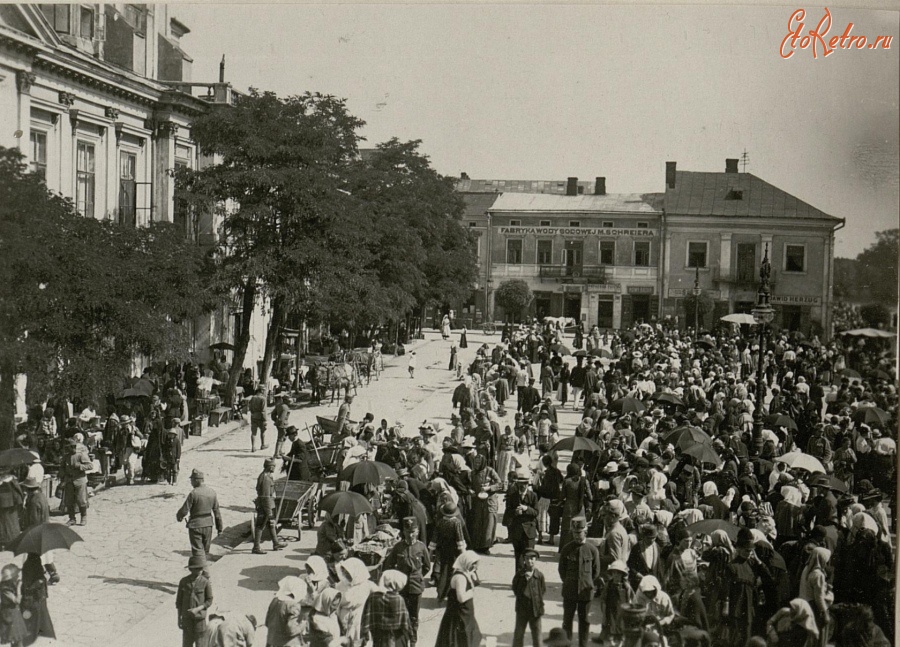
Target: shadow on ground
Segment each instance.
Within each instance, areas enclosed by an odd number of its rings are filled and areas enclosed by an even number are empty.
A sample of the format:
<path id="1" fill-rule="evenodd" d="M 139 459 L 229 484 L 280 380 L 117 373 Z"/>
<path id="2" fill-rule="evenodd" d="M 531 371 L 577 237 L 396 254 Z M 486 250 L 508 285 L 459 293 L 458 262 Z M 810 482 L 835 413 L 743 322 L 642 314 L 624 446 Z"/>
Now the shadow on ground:
<path id="1" fill-rule="evenodd" d="M 102 579 L 104 584 L 119 584 L 129 586 L 145 588 L 169 594 L 175 594 L 177 591 L 177 585 L 171 583 L 127 578 L 107 577 L 92 575 L 89 579 Z"/>
<path id="2" fill-rule="evenodd" d="M 301 575 L 300 569 L 292 568 L 279 564 L 280 565 L 257 566 L 244 569 L 240 572 L 240 579 L 237 585 L 242 588 L 254 591 L 263 591 L 270 590 L 274 592 L 278 589 L 278 581 L 289 575 Z"/>

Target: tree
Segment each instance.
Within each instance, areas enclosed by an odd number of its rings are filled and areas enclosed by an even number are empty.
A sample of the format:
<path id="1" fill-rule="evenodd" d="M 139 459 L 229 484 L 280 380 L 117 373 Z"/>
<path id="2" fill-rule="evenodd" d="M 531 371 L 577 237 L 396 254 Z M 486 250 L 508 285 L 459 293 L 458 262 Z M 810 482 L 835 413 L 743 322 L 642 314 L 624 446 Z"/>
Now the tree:
<path id="1" fill-rule="evenodd" d="M 238 333 L 227 391 L 232 398 L 242 368 L 250 338 L 250 314 L 258 301 L 266 300 L 270 316 L 260 380 L 265 383 L 271 370 L 283 327 L 290 311 L 311 311 L 322 294 L 344 293 L 355 284 L 348 278 L 354 266 L 364 265 L 366 223 L 356 218 L 356 206 L 346 190 L 347 167 L 357 155 L 358 129 L 364 123 L 347 113 L 344 101 L 314 92 L 285 98 L 252 89 L 233 106 L 221 106 L 198 118 L 192 125 L 192 135 L 202 153 L 215 156 L 219 163 L 181 177 L 179 188 L 187 201 L 212 204 L 223 221 L 216 255 L 218 284 L 236 293 L 246 315 Z"/>
<path id="2" fill-rule="evenodd" d="M 698 298 L 691 294 L 684 299 L 685 319 L 685 326 L 689 328 L 694 328 L 696 321 L 699 328 L 702 329 L 705 325 L 704 319 L 707 314 L 713 311 L 714 304 L 711 298 L 705 294 L 701 294 Z"/>
<path id="3" fill-rule="evenodd" d="M 495 293 L 495 302 L 498 306 L 502 307 L 507 315 L 511 315 L 517 319 L 521 318 L 522 311 L 529 307 L 533 299 L 533 295 L 531 290 L 526 281 L 519 279 L 510 279 L 502 282 Z"/>
<path id="4" fill-rule="evenodd" d="M 31 403 L 40 402 L 51 392 L 100 407 L 105 396 L 120 389 L 137 353 L 159 360 L 185 360 L 189 354 L 188 331 L 182 322 L 204 311 L 214 296 L 205 286 L 205 260 L 197 247 L 188 244 L 173 223 L 155 223 L 147 228 L 126 228 L 107 221 L 78 216 L 71 202 L 49 192 L 41 178 L 28 171 L 18 150 L 0 148 L 0 280 L 5 287 L 0 296 L 0 448 L 12 445 L 16 374 L 27 373 Z"/>
<path id="5" fill-rule="evenodd" d="M 896 304 L 897 298 L 898 268 L 898 255 L 900 255 L 900 229 L 894 229 L 876 232 L 876 242 L 857 256 L 857 299 L 881 304 L 888 307 Z"/>
<path id="6" fill-rule="evenodd" d="M 879 303 L 875 303 L 862 306 L 859 310 L 859 315 L 866 327 L 880 328 L 890 323 L 890 312 L 885 306 Z"/>

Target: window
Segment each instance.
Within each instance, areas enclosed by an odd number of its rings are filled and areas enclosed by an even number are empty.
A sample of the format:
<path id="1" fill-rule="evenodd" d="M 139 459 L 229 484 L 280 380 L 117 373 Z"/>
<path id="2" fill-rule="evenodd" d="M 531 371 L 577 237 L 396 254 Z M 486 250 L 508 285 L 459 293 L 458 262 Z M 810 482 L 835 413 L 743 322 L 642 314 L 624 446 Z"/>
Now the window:
<path id="1" fill-rule="evenodd" d="M 523 241 L 520 239 L 511 239 L 507 241 L 507 264 L 522 264 L 522 255 Z"/>
<path id="2" fill-rule="evenodd" d="M 637 228 L 649 228 L 649 222 L 643 221 L 639 222 L 637 222 Z"/>
<path id="3" fill-rule="evenodd" d="M 737 246 L 737 281 L 745 283 L 750 283 L 755 280 L 756 268 L 756 245 L 753 243 L 739 243 Z"/>
<path id="4" fill-rule="evenodd" d="M 32 130 L 30 134 L 31 152 L 31 156 L 33 171 L 46 181 L 47 163 L 47 136 L 45 132 L 36 131 Z"/>
<path id="5" fill-rule="evenodd" d="M 784 270 L 787 272 L 805 272 L 805 245 L 785 245 L 785 259 Z"/>
<path id="6" fill-rule="evenodd" d="M 68 4 L 44 4 L 40 6 L 42 12 L 54 30 L 60 33 L 70 33 L 69 17 L 70 7 Z"/>
<path id="7" fill-rule="evenodd" d="M 119 206 L 120 224 L 132 226 L 136 226 L 136 166 L 137 158 L 136 154 L 124 151 L 120 152 L 120 183 Z"/>
<path id="8" fill-rule="evenodd" d="M 569 227 L 577 228 L 581 226 L 580 221 L 569 221 Z"/>
<path id="9" fill-rule="evenodd" d="M 515 219 L 511 219 L 509 222 L 509 226 L 513 227 L 517 226 L 521 226 L 521 220 Z"/>
<path id="10" fill-rule="evenodd" d="M 477 227 L 477 222 L 473 221 L 470 221 L 469 223 L 469 227 L 472 228 Z"/>
<path id="11" fill-rule="evenodd" d="M 603 265 L 615 265 L 615 241 L 611 240 L 602 240 L 600 243 L 600 263 Z"/>
<path id="12" fill-rule="evenodd" d="M 80 9 L 80 25 L 79 34 L 82 38 L 89 39 L 93 39 L 94 35 L 94 10 L 91 8 L 82 6 Z"/>
<path id="13" fill-rule="evenodd" d="M 135 5 L 126 5 L 125 10 L 125 19 L 127 23 L 131 25 L 138 34 L 146 34 L 146 13 L 142 7 Z"/>
<path id="14" fill-rule="evenodd" d="M 687 263 L 687 267 L 694 268 L 703 268 L 707 267 L 707 242 L 688 242 Z"/>
<path id="15" fill-rule="evenodd" d="M 537 263 L 540 265 L 548 265 L 552 264 L 552 240 L 537 240 Z"/>
<path id="16" fill-rule="evenodd" d="M 543 227 L 547 227 L 551 226 L 551 221 L 549 220 L 541 220 L 539 226 Z"/>
<path id="17" fill-rule="evenodd" d="M 636 241 L 634 244 L 634 265 L 636 266 L 649 267 L 650 263 L 650 241 Z"/>
<path id="18" fill-rule="evenodd" d="M 614 222 L 612 221 L 603 221 L 602 223 L 602 227 L 605 228 L 613 228 L 614 226 Z"/>
<path id="19" fill-rule="evenodd" d="M 77 145 L 76 207 L 81 214 L 88 217 L 94 217 L 95 189 L 95 145 L 78 140 Z"/>

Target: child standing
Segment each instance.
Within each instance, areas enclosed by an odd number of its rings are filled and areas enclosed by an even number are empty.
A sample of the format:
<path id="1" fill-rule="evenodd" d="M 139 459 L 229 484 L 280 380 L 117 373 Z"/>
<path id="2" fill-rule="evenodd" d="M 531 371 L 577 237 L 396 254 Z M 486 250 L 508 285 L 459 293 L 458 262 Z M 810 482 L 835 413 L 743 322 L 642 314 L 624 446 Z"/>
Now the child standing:
<path id="1" fill-rule="evenodd" d="M 634 593 L 628 581 L 628 574 L 629 570 L 627 564 L 621 560 L 615 560 L 607 568 L 607 583 L 603 598 L 603 614 L 602 625 L 604 634 L 609 635 L 612 640 L 617 641 L 622 638 L 625 629 L 621 605 L 630 603 L 634 597 Z"/>
<path id="2" fill-rule="evenodd" d="M 544 613 L 544 595 L 546 591 L 546 585 L 544 575 L 535 566 L 539 553 L 533 549 L 526 549 L 523 554 L 523 566 L 516 574 L 511 585 L 515 596 L 515 611 L 516 619 L 512 647 L 523 647 L 525 629 L 529 626 L 532 636 L 532 644 L 536 647 L 541 645 L 541 618 Z"/>
<path id="3" fill-rule="evenodd" d="M 20 579 L 20 568 L 13 564 L 9 564 L 0 569 L 0 644 L 10 644 L 14 647 L 20 647 L 28 635 L 28 630 L 19 607 L 20 601 L 19 587 Z"/>
<path id="4" fill-rule="evenodd" d="M 415 351 L 411 351 L 408 363 L 408 369 L 411 380 L 414 378 L 414 374 L 417 364 L 417 359 Z"/>
<path id="5" fill-rule="evenodd" d="M 205 570 L 208 564 L 204 555 L 190 557 L 188 567 L 190 573 L 179 581 L 176 598 L 176 607 L 178 614 L 178 626 L 183 632 L 183 645 L 197 645 L 207 629 L 207 612 L 213 601 L 212 585 Z"/>

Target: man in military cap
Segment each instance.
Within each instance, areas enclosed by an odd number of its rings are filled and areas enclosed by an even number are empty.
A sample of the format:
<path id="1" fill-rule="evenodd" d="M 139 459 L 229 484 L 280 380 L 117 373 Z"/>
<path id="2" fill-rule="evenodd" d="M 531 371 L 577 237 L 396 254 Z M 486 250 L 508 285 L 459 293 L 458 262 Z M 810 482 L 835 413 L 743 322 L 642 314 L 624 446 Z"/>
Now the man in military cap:
<path id="1" fill-rule="evenodd" d="M 188 564 L 189 574 L 180 580 L 176 597 L 176 606 L 178 617 L 178 625 L 183 633 L 182 647 L 199 647 L 203 644 L 207 628 L 207 613 L 213 601 L 213 593 L 209 576 L 205 569 L 209 565 L 205 555 L 191 555 Z"/>
<path id="2" fill-rule="evenodd" d="M 528 473 L 521 471 L 517 471 L 516 480 L 516 487 L 507 495 L 506 504 L 506 517 L 510 519 L 508 536 L 514 550 L 516 571 L 521 567 L 524 553 L 527 549 L 533 549 L 538 535 L 537 528 L 537 511 L 539 498 L 529 487 L 530 479 Z"/>
<path id="3" fill-rule="evenodd" d="M 216 492 L 204 484 L 204 474 L 200 470 L 194 469 L 191 474 L 190 480 L 194 489 L 188 495 L 176 516 L 178 521 L 182 521 L 188 516 L 190 517 L 187 523 L 189 538 L 193 556 L 208 556 L 211 543 L 213 525 L 219 535 L 223 530 L 223 524 L 220 513 Z"/>
<path id="4" fill-rule="evenodd" d="M 431 564 L 429 551 L 423 542 L 419 540 L 419 522 L 414 516 L 404 517 L 401 523 L 401 539 L 393 548 L 385 559 L 384 570 L 395 569 L 407 575 L 407 583 L 400 593 L 406 604 L 409 613 L 412 630 L 410 644 L 415 645 L 417 638 L 417 633 L 419 622 L 419 606 L 420 598 L 425 588 L 425 577 L 431 569 Z"/>
<path id="5" fill-rule="evenodd" d="M 561 549 L 558 571 L 562 581 L 563 615 L 563 627 L 571 640 L 573 636 L 573 624 L 575 613 L 578 614 L 579 634 L 578 647 L 586 647 L 588 643 L 589 627 L 588 610 L 594 594 L 595 581 L 601 577 L 601 563 L 599 553 L 596 547 L 586 542 L 587 534 L 587 524 L 584 517 L 574 517 L 571 522 L 572 540 Z"/>
<path id="6" fill-rule="evenodd" d="M 273 474 L 277 464 L 276 459 L 270 458 L 265 460 L 263 469 L 258 478 L 256 486 L 257 497 L 255 501 L 256 509 L 253 554 L 265 554 L 260 545 L 263 533 L 266 528 L 270 529 L 273 545 L 273 550 L 280 550 L 287 545 L 278 539 L 276 522 L 275 495 Z"/>

